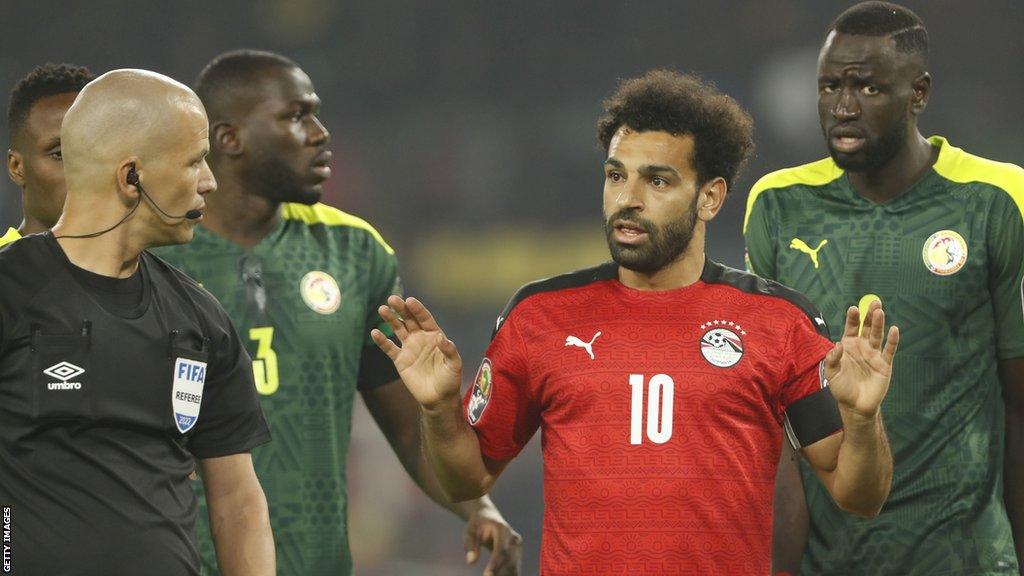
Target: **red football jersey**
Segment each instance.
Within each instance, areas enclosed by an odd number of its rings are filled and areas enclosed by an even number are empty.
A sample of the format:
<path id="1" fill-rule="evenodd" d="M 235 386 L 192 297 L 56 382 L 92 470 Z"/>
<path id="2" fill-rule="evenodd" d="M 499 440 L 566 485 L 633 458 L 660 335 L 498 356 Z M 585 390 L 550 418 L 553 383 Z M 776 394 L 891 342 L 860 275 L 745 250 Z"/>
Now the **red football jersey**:
<path id="1" fill-rule="evenodd" d="M 466 416 L 478 435 L 482 452 L 489 458 L 508 461 L 517 455 L 539 426 L 542 430 L 545 504 L 541 565 L 543 576 L 578 575 L 769 574 L 773 488 L 783 426 L 797 446 L 815 442 L 841 429 L 838 410 L 820 372 L 823 357 L 832 346 L 824 322 L 806 299 L 781 285 L 708 261 L 698 283 L 670 291 L 638 291 L 619 283 L 615 263 L 531 284 L 520 290 L 498 320 L 498 328 L 465 401 Z"/>

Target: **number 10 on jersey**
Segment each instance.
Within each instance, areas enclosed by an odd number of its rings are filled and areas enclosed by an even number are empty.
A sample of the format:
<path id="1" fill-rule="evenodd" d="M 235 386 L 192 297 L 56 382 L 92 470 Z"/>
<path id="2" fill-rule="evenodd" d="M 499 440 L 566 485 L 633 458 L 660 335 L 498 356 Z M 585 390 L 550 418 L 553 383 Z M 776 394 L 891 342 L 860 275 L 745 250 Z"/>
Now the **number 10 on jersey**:
<path id="1" fill-rule="evenodd" d="M 663 444 L 671 438 L 674 397 L 674 381 L 670 376 L 663 374 L 653 375 L 646 384 L 647 392 L 646 430 L 647 438 L 655 444 Z M 644 402 L 645 376 L 640 374 L 630 374 L 629 383 L 632 390 L 630 444 L 639 445 L 643 443 L 644 421 Z"/>

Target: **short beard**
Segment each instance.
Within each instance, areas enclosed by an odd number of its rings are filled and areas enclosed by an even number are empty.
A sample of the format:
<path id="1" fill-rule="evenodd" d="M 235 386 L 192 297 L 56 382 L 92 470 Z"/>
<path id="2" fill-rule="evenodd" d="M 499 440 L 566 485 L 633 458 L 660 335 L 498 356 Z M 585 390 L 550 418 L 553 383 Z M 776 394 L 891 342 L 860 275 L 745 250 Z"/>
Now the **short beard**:
<path id="1" fill-rule="evenodd" d="M 862 155 L 857 155 L 852 157 L 839 154 L 832 149 L 831 139 L 828 139 L 830 155 L 838 167 L 848 172 L 861 173 L 872 173 L 883 167 L 896 156 L 905 144 L 908 131 L 907 124 L 907 114 L 905 113 L 894 129 L 880 138 L 874 143 L 867 142 Z"/>
<path id="2" fill-rule="evenodd" d="M 291 202 L 309 205 L 319 202 L 322 196 L 322 189 L 317 186 L 304 185 L 299 174 L 274 155 L 259 154 L 252 170 L 254 181 L 258 182 L 261 189 L 265 192 L 264 197 L 270 200 L 278 202 Z"/>
<path id="3" fill-rule="evenodd" d="M 652 274 L 663 269 L 675 261 L 689 246 L 693 238 L 698 215 L 697 202 L 700 194 L 695 194 L 693 201 L 686 212 L 677 219 L 668 223 L 663 228 L 658 228 L 650 221 L 641 217 L 635 209 L 629 208 L 618 211 L 606 220 L 605 225 L 606 238 L 612 258 L 619 265 L 629 270 L 644 274 Z M 621 245 L 612 238 L 614 230 L 613 223 L 619 219 L 628 220 L 640 226 L 648 235 L 649 240 L 647 244 L 640 246 Z"/>

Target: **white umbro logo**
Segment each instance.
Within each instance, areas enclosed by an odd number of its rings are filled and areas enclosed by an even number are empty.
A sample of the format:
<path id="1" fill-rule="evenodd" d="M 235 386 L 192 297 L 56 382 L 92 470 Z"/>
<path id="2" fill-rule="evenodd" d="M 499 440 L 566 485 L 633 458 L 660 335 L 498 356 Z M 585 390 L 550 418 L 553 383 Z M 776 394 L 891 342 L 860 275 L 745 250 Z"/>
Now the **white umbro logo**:
<path id="1" fill-rule="evenodd" d="M 594 341 L 602 334 L 599 330 L 591 339 L 589 342 L 583 342 L 580 338 L 571 335 L 565 338 L 565 346 L 575 346 L 584 349 L 588 354 L 592 360 L 596 358 L 592 348 Z"/>
<path id="2" fill-rule="evenodd" d="M 43 373 L 54 378 L 66 381 L 79 375 L 85 372 L 85 370 L 71 363 L 64 361 L 43 370 Z"/>
<path id="3" fill-rule="evenodd" d="M 84 369 L 69 362 L 63 361 L 44 370 L 43 373 L 53 378 L 61 380 L 61 382 L 52 382 L 48 383 L 48 390 L 74 390 L 81 389 L 82 386 L 80 382 L 67 382 L 71 379 L 81 375 L 86 371 Z"/>

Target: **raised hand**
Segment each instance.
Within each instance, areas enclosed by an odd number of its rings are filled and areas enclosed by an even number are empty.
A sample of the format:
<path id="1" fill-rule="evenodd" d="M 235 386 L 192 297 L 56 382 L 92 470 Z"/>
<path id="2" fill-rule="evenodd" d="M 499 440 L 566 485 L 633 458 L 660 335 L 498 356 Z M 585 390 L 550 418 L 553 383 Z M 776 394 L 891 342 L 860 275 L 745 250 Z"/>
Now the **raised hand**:
<path id="1" fill-rule="evenodd" d="M 893 359 L 899 343 L 899 329 L 895 326 L 890 327 L 883 349 L 883 336 L 885 329 L 885 316 L 880 302 L 874 301 L 870 305 L 864 320 L 863 328 L 859 330 L 859 311 L 857 307 L 849 307 L 847 314 L 843 337 L 825 357 L 825 372 L 832 394 L 841 407 L 858 416 L 868 419 L 875 417 L 887 392 L 891 377 Z"/>
<path id="2" fill-rule="evenodd" d="M 428 409 L 453 400 L 458 401 L 462 374 L 462 360 L 453 342 L 446 337 L 431 314 L 420 301 L 412 297 L 405 299 L 393 295 L 388 300 L 389 306 L 382 306 L 377 310 L 381 316 L 391 327 L 400 341 L 402 346 L 397 345 L 377 329 L 371 330 L 371 337 L 381 350 L 387 354 L 394 364 L 401 378 L 419 404 Z"/>

